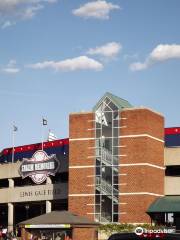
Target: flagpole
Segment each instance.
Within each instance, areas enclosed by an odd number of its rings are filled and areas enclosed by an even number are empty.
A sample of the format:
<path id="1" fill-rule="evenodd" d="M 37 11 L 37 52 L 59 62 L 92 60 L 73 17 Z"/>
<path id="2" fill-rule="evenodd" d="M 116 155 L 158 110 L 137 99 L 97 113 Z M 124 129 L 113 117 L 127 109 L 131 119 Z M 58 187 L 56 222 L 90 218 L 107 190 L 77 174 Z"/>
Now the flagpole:
<path id="1" fill-rule="evenodd" d="M 47 120 L 46 119 L 42 117 L 42 152 L 43 150 L 43 136 L 44 134 L 43 135 L 44 131 L 44 126 L 47 125 Z"/>
<path id="2" fill-rule="evenodd" d="M 44 127 L 43 122 L 43 116 L 42 118 L 41 128 L 42 138 L 41 140 L 42 144 L 42 148 L 41 146 L 43 152 L 43 125 Z"/>
<path id="3" fill-rule="evenodd" d="M 12 163 L 14 163 L 14 126 L 13 124 L 12 135 Z"/>

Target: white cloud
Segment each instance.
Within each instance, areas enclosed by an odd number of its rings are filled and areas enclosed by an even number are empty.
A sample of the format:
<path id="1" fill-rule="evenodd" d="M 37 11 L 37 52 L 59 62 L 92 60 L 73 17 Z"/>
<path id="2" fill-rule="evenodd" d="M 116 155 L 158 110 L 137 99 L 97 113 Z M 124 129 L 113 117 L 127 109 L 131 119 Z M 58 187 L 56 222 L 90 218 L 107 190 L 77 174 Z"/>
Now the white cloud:
<path id="1" fill-rule="evenodd" d="M 92 55 L 97 55 L 102 56 L 108 58 L 112 58 L 116 57 L 119 52 L 121 51 L 122 47 L 123 46 L 119 43 L 115 42 L 111 42 L 104 45 L 100 46 L 99 46 L 95 48 L 90 48 L 87 52 L 87 54 Z"/>
<path id="2" fill-rule="evenodd" d="M 137 62 L 133 63 L 130 65 L 130 69 L 133 71 L 138 71 L 143 70 L 148 68 L 152 65 L 157 64 L 155 63 L 166 61 L 172 59 L 180 59 L 180 45 L 176 44 L 170 44 L 172 45 L 164 44 L 160 44 L 152 50 L 152 51 L 145 60 L 144 62 Z"/>
<path id="3" fill-rule="evenodd" d="M 16 61 L 14 60 L 10 60 L 8 64 L 4 67 L 1 69 L 1 71 L 9 74 L 15 74 L 19 72 L 20 72 L 20 70 L 16 65 Z"/>
<path id="4" fill-rule="evenodd" d="M 167 45 L 160 44 L 162 45 L 159 45 L 152 51 L 150 55 L 150 59 L 152 59 L 154 61 L 165 61 L 169 59 L 178 58 L 180 58 L 180 45 L 174 44 L 170 45 L 166 44 Z"/>
<path id="5" fill-rule="evenodd" d="M 71 58 L 73 59 L 68 59 L 61 61 L 56 62 L 54 61 L 46 61 L 28 65 L 27 67 L 34 69 L 46 69 L 48 68 L 53 69 L 57 71 L 66 71 L 85 70 L 94 70 L 96 71 L 101 70 L 103 69 L 103 65 L 99 62 L 86 56 L 79 56 L 81 57 Z"/>
<path id="6" fill-rule="evenodd" d="M 25 9 L 22 13 L 22 18 L 25 19 L 31 19 L 32 18 L 36 15 L 38 11 L 44 8 L 44 6 L 40 4 L 35 5 L 37 6 L 30 6 Z"/>
<path id="7" fill-rule="evenodd" d="M 133 71 L 138 71 L 146 69 L 148 67 L 146 63 L 136 62 L 134 64 L 133 62 L 130 66 L 130 69 Z"/>
<path id="8" fill-rule="evenodd" d="M 18 68 L 5 68 L 4 67 L 3 72 L 11 74 L 13 74 L 17 73 L 21 70 Z"/>
<path id="9" fill-rule="evenodd" d="M 109 19 L 109 15 L 112 10 L 120 9 L 120 6 L 118 5 L 113 4 L 104 0 L 99 0 L 97 1 L 89 2 L 81 6 L 77 9 L 75 9 L 71 12 L 76 16 L 78 16 L 86 18 L 106 19 Z"/>
<path id="10" fill-rule="evenodd" d="M 8 20 L 9 21 L 5 21 L 2 25 L 2 29 L 3 29 L 13 26 L 11 25 L 15 25 L 15 22 L 12 22 Z"/>
<path id="11" fill-rule="evenodd" d="M 44 8 L 45 4 L 48 4 L 55 3 L 59 0 L 0 0 L 0 22 L 1 26 L 3 29 L 9 27 L 13 25 L 18 21 L 21 20 L 30 19 L 34 17 L 37 13 L 39 11 Z"/>

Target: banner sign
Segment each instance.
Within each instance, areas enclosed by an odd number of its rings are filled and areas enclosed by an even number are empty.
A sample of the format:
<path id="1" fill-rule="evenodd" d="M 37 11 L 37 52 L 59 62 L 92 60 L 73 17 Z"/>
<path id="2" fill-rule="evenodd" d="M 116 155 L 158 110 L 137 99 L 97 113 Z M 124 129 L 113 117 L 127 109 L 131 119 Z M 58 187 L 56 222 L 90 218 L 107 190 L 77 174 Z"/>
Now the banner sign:
<path id="1" fill-rule="evenodd" d="M 39 229 L 43 228 L 47 228 L 45 229 L 52 228 L 63 228 L 61 229 L 67 228 L 71 228 L 71 225 L 69 224 L 44 224 L 32 225 L 28 224 L 30 225 L 25 225 L 25 228 L 41 228 Z"/>
<path id="2" fill-rule="evenodd" d="M 48 156 L 46 152 L 42 150 L 39 150 L 35 152 L 31 159 L 23 158 L 23 160 L 20 166 L 19 172 L 23 179 L 29 176 L 36 184 L 40 184 L 46 180 L 49 175 L 53 175 L 54 176 L 58 170 L 60 166 L 59 162 L 57 159 L 55 154 Z"/>

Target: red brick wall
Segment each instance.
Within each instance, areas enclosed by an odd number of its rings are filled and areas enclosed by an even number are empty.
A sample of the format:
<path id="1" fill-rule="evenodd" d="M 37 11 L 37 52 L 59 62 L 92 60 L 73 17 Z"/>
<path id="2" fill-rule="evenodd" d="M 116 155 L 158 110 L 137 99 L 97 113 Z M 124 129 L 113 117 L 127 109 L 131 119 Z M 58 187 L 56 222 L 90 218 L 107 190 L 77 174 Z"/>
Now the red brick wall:
<path id="1" fill-rule="evenodd" d="M 149 166 L 150 165 L 156 165 L 160 167 L 164 167 L 164 145 L 162 141 L 164 136 L 164 118 L 148 109 L 133 109 L 131 110 L 123 110 L 120 114 L 120 140 L 119 155 L 123 155 L 119 157 L 119 193 L 120 191 L 119 200 L 119 221 L 122 222 L 139 223 L 146 222 L 150 222 L 150 219 L 146 212 L 149 206 L 157 197 L 156 195 L 163 195 L 164 191 L 164 170 L 157 167 Z M 70 123 L 69 166 L 69 210 L 83 216 L 93 219 L 94 206 L 95 180 L 95 152 L 95 130 L 94 113 L 82 113 L 78 114 L 70 114 Z M 120 164 L 130 164 L 130 166 L 124 165 L 124 166 Z M 131 164 L 141 164 L 137 166 Z"/>
<path id="2" fill-rule="evenodd" d="M 70 114 L 69 133 L 70 138 L 69 147 L 69 197 L 68 201 L 69 203 L 68 210 L 82 216 L 85 216 L 91 219 L 95 219 L 92 213 L 94 213 L 94 201 L 95 185 L 94 187 L 95 181 L 95 147 L 95 135 L 94 124 L 95 126 L 94 117 L 94 113 L 81 113 L 77 114 Z"/>
<path id="3" fill-rule="evenodd" d="M 97 229 L 95 228 L 74 228 L 73 231 L 73 240 L 95 240 L 99 239 L 96 237 L 98 236 L 97 233 Z"/>
<path id="4" fill-rule="evenodd" d="M 127 185 L 120 185 L 120 191 L 121 193 L 144 192 L 148 192 L 158 194 L 163 194 L 164 192 L 164 171 L 160 169 L 154 168 L 147 166 L 130 166 L 126 167 L 120 167 L 120 173 L 123 174 L 128 174 L 120 176 L 120 182 L 118 183 L 122 184 L 124 183 Z"/>
<path id="5" fill-rule="evenodd" d="M 120 114 L 120 140 L 119 155 L 123 155 L 119 157 L 119 173 L 123 175 L 119 175 L 119 189 L 120 193 L 119 200 L 119 221 L 124 222 L 137 223 L 150 222 L 150 219 L 146 212 L 150 204 L 158 197 L 154 195 L 164 195 L 164 170 L 159 168 L 158 167 L 164 167 L 164 143 L 158 140 L 163 140 L 164 136 L 164 121 L 163 117 L 156 113 L 155 113 L 148 109 L 133 109 L 131 110 L 123 110 Z M 148 165 L 158 165 L 156 167 Z"/>
<path id="6" fill-rule="evenodd" d="M 69 119 L 69 137 L 70 139 L 77 138 L 89 138 L 94 137 L 94 131 L 90 131 L 87 129 L 91 129 L 94 128 L 95 124 L 94 120 L 94 113 L 76 113 L 74 114 L 70 114 Z"/>
<path id="7" fill-rule="evenodd" d="M 127 204 L 120 204 L 119 207 L 120 213 L 119 218 L 119 222 L 124 223 L 150 223 L 150 217 L 146 214 L 147 208 L 157 197 L 153 196 L 145 195 L 127 195 L 125 196 L 120 196 L 121 200 L 122 203 L 126 203 Z"/>
<path id="8" fill-rule="evenodd" d="M 126 155 L 122 157 L 121 158 L 120 162 L 121 164 L 132 163 L 145 163 L 154 164 L 159 166 L 163 166 L 164 162 L 163 158 L 164 150 L 164 145 L 163 143 L 148 137 L 142 137 L 144 136 L 140 137 L 120 138 L 120 146 L 126 146 L 119 149 L 120 151 L 120 155 Z"/>
<path id="9" fill-rule="evenodd" d="M 93 213 L 94 211 L 94 206 L 92 205 L 87 205 L 93 203 L 94 205 L 94 196 L 88 196 L 76 197 L 70 196 L 69 199 L 69 211 L 70 211 L 80 216 L 83 216 L 88 218 L 89 219 L 94 220 L 94 218 L 93 214 L 87 214 L 89 213 Z"/>
<path id="10" fill-rule="evenodd" d="M 89 194 L 94 193 L 94 186 L 92 186 L 94 183 L 94 177 L 93 177 L 89 177 L 93 175 L 94 176 L 94 168 L 82 168 L 78 169 L 69 169 L 69 176 L 70 174 L 69 181 L 69 193 L 72 194 L 81 194 L 79 193 L 84 194 L 82 193 Z"/>
<path id="11" fill-rule="evenodd" d="M 143 109 L 138 109 L 124 110 L 120 113 L 121 118 L 120 122 L 121 126 L 127 126 L 127 127 L 120 130 L 121 134 L 121 135 L 125 135 L 144 134 L 148 134 L 158 138 L 163 139 L 164 137 L 164 118 L 160 115 L 148 109 L 142 108 Z"/>

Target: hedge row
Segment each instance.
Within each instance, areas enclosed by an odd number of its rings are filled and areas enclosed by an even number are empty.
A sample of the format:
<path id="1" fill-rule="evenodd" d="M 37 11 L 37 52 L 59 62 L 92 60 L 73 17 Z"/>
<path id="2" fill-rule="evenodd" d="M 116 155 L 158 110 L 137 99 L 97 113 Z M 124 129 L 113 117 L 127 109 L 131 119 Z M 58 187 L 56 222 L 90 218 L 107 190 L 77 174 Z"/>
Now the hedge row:
<path id="1" fill-rule="evenodd" d="M 135 228 L 139 226 L 146 229 L 157 229 L 164 228 L 164 226 L 153 226 L 149 224 L 140 224 L 136 225 L 132 224 L 128 224 L 124 223 L 125 224 L 108 224 L 100 225 L 99 230 L 104 232 L 108 234 L 110 233 L 121 232 L 134 232 Z"/>

